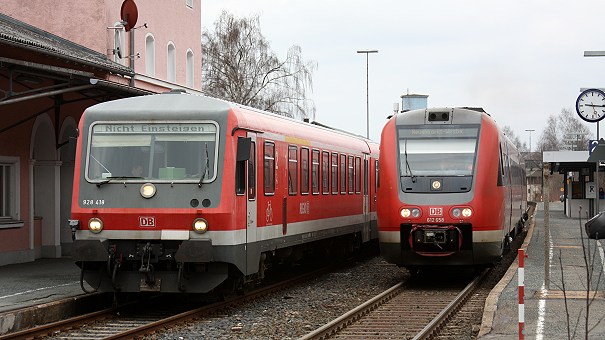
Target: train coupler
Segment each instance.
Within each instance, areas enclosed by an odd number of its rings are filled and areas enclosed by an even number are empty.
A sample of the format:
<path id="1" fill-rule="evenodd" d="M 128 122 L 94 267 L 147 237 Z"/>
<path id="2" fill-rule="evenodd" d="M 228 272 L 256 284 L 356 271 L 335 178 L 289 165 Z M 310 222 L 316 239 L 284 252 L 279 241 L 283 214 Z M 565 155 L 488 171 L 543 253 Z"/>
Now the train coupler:
<path id="1" fill-rule="evenodd" d="M 153 265 L 151 264 L 152 248 L 149 242 L 143 247 L 142 251 L 141 262 L 141 266 L 138 272 L 145 274 L 146 278 L 146 284 L 153 284 L 155 280 L 154 279 L 154 274 Z"/>
<path id="2" fill-rule="evenodd" d="M 462 233 L 459 228 L 449 225 L 450 226 L 434 225 L 418 225 L 413 227 L 410 233 L 409 240 L 410 248 L 419 255 L 430 256 L 446 256 L 451 255 L 460 251 L 462 244 Z"/>

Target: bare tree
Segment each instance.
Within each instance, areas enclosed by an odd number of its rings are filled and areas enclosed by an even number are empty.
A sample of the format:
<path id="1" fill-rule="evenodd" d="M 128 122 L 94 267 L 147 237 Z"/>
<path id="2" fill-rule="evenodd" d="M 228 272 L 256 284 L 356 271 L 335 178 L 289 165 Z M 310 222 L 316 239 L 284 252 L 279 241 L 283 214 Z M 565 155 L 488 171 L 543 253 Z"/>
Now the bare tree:
<path id="1" fill-rule="evenodd" d="M 307 91 L 312 91 L 312 73 L 316 68 L 316 62 L 305 62 L 301 56 L 302 49 L 297 46 L 290 47 L 285 60 L 281 60 L 271 51 L 269 43 L 261 33 L 259 15 L 243 18 L 237 18 L 224 11 L 214 24 L 214 31 L 204 30 L 202 37 L 202 87 L 205 94 L 264 110 L 295 118 L 315 117 L 315 104 L 306 97 Z"/>
<path id="2" fill-rule="evenodd" d="M 592 135 L 590 131 L 574 113 L 569 109 L 564 109 L 557 115 L 552 114 L 548 117 L 546 127 L 540 137 L 538 144 L 538 150 L 543 151 L 555 151 L 563 149 L 567 147 L 573 150 L 587 150 L 588 142 Z"/>
<path id="3" fill-rule="evenodd" d="M 525 142 L 521 142 L 520 137 L 516 135 L 510 126 L 504 126 L 502 130 L 503 130 L 503 132 L 515 146 L 520 152 L 525 152 L 529 151 L 526 143 Z"/>

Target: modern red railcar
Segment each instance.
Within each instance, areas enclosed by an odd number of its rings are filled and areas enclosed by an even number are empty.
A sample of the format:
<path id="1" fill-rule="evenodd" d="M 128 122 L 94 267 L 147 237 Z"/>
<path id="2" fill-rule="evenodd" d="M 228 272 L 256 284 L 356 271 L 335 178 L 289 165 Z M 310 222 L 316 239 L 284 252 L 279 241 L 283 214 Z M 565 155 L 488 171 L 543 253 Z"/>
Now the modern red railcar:
<path id="1" fill-rule="evenodd" d="M 527 218 L 526 186 L 524 164 L 520 153 L 498 127 L 492 118 L 480 108 L 435 108 L 409 111 L 397 114 L 390 119 L 382 130 L 379 161 L 380 171 L 378 194 L 378 221 L 380 253 L 387 261 L 414 270 L 424 267 L 458 265 L 478 265 L 489 264 L 500 258 L 509 246 L 512 239 L 522 228 Z"/>
<path id="2" fill-rule="evenodd" d="M 311 251 L 332 254 L 352 250 L 377 238 L 376 213 L 376 184 L 378 145 L 362 137 L 310 123 L 295 120 L 208 97 L 175 93 L 120 99 L 87 108 L 80 122 L 75 167 L 71 226 L 74 236 L 74 259 L 81 268 L 84 279 L 93 287 L 103 291 L 208 292 L 220 286 L 238 290 L 247 282 L 262 278 L 267 268 L 278 261 L 294 261 Z"/>

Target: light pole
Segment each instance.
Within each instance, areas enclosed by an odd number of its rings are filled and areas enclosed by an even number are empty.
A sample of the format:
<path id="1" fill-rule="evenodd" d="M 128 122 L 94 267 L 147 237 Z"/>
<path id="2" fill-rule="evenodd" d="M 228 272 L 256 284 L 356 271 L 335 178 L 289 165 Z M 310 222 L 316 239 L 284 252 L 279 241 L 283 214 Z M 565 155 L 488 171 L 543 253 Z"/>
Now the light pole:
<path id="1" fill-rule="evenodd" d="M 378 53 L 378 50 L 358 50 L 357 53 L 365 53 L 366 55 L 366 106 L 367 124 L 366 123 L 367 130 L 367 134 L 366 136 L 369 140 L 369 54 L 372 53 Z"/>
<path id="2" fill-rule="evenodd" d="M 534 129 L 525 129 L 525 131 L 529 132 L 529 152 L 528 156 L 529 156 L 528 162 L 531 162 L 532 155 L 531 154 L 532 145 L 531 140 L 531 133 L 536 130 Z M 528 183 L 529 189 L 529 199 L 533 200 L 533 183 Z M 533 170 L 533 166 L 530 165 L 530 177 L 532 174 Z"/>
<path id="3" fill-rule="evenodd" d="M 536 130 L 534 129 L 525 129 L 525 131 L 529 132 L 529 151 L 531 157 L 532 144 L 531 141 L 531 133 Z"/>

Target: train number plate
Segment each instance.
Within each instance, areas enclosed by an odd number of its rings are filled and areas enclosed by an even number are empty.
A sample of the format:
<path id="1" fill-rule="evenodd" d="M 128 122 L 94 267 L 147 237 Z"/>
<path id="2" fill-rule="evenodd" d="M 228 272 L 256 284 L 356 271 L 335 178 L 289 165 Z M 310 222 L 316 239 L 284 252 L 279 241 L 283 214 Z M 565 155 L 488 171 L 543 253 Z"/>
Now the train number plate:
<path id="1" fill-rule="evenodd" d="M 443 216 L 443 208 L 439 207 L 430 207 L 429 210 L 429 216 Z"/>
<path id="2" fill-rule="evenodd" d="M 139 226 L 143 228 L 154 228 L 156 227 L 155 218 L 154 216 L 139 216 Z"/>

